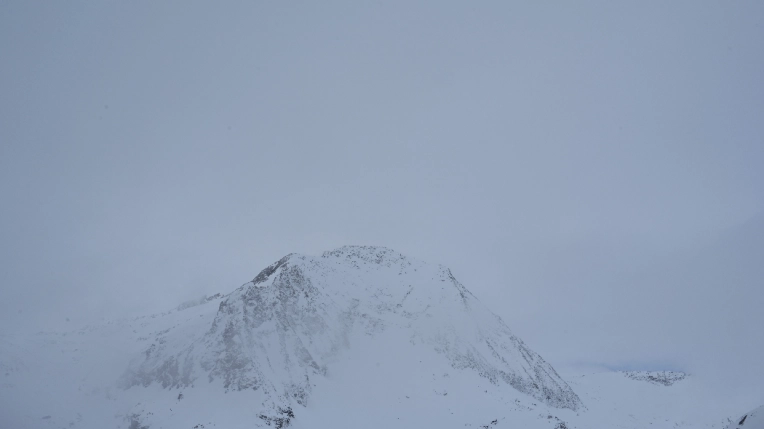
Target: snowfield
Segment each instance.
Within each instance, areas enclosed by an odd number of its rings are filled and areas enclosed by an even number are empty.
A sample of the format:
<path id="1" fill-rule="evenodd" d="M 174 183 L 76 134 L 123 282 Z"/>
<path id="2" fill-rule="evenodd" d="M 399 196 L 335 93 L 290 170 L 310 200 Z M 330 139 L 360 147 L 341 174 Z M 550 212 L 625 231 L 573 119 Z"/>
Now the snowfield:
<path id="1" fill-rule="evenodd" d="M 229 293 L 185 303 L 169 312 L 128 320 L 114 321 L 72 332 L 48 332 L 29 337 L 7 334 L 0 337 L 0 427 L 19 428 L 254 428 L 258 427 L 333 428 L 361 427 L 370 428 L 617 428 L 761 428 L 761 409 L 748 414 L 743 426 L 730 425 L 737 410 L 715 405 L 714 395 L 694 376 L 676 372 L 613 372 L 559 374 L 465 288 L 447 268 L 412 259 L 386 248 L 346 246 L 317 257 L 291 254 L 266 268 L 251 281 Z"/>

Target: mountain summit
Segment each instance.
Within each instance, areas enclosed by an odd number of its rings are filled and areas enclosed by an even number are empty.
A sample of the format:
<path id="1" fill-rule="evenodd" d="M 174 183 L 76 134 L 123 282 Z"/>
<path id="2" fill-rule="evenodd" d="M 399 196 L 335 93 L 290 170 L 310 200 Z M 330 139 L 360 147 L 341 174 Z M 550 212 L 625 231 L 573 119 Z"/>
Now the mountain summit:
<path id="1" fill-rule="evenodd" d="M 225 391 L 258 391 L 282 412 L 294 403 L 306 406 L 316 385 L 342 371 L 341 359 L 351 350 L 366 347 L 379 339 L 390 345 L 373 358 L 393 365 L 398 374 L 413 376 L 424 369 L 416 367 L 424 359 L 473 377 L 495 388 L 516 390 L 550 406 L 575 410 L 583 407 L 580 399 L 552 367 L 514 335 L 501 319 L 486 308 L 443 266 L 424 263 L 383 247 L 346 246 L 324 253 L 319 257 L 290 254 L 262 270 L 255 278 L 223 298 L 211 324 L 202 333 L 179 326 L 156 339 L 145 351 L 140 361 L 133 363 L 122 379 L 123 387 L 159 385 L 165 388 L 186 388 L 202 384 L 219 383 Z"/>

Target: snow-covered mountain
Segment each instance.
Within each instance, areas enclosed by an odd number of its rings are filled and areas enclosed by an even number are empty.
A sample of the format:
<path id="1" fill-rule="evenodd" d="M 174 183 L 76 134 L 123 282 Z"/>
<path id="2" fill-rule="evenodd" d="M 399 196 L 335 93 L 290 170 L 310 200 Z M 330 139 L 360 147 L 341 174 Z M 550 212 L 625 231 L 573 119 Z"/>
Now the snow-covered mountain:
<path id="1" fill-rule="evenodd" d="M 221 302 L 211 327 L 201 336 L 192 340 L 181 334 L 170 333 L 147 348 L 143 362 L 130 370 L 123 380 L 127 386 L 157 383 L 166 388 L 183 388 L 198 383 L 220 380 L 225 390 L 261 390 L 267 395 L 280 395 L 300 405 L 307 405 L 315 378 L 324 377 L 344 351 L 359 344 L 359 336 L 373 337 L 387 331 L 394 331 L 400 340 L 395 350 L 405 347 L 417 347 L 437 353 L 454 368 L 472 371 L 493 385 L 511 387 L 551 406 L 575 410 L 582 407 L 580 399 L 544 360 L 513 335 L 503 322 L 480 303 L 444 266 L 424 264 L 388 249 L 376 247 L 344 247 L 316 257 L 291 254 L 264 269 L 253 281 L 238 288 Z M 402 371 L 415 370 L 408 362 L 399 362 Z"/>
<path id="2" fill-rule="evenodd" d="M 92 326 L 76 331 L 47 332 L 31 337 L 0 335 L 0 427 L 29 428 L 251 428 L 256 427 L 337 428 L 439 427 L 580 429 L 603 427 L 640 428 L 698 427 L 720 429 L 731 422 L 725 410 L 685 406 L 690 397 L 701 403 L 711 397 L 691 375 L 668 372 L 610 372 L 566 375 L 567 382 L 462 285 L 447 268 L 418 261 L 386 248 L 347 246 L 316 257 L 292 254 L 265 268 L 254 279 L 230 293 L 187 302 L 169 312 Z"/>

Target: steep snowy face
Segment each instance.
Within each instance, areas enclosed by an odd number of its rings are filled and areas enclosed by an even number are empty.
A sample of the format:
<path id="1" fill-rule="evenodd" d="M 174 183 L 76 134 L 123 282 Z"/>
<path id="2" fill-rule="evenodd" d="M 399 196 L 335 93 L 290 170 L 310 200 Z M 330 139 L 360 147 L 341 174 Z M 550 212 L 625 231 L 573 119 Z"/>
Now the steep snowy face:
<path id="1" fill-rule="evenodd" d="M 764 406 L 762 406 L 742 416 L 731 423 L 726 429 L 764 429 Z"/>
<path id="2" fill-rule="evenodd" d="M 399 338 L 398 347 L 424 348 L 435 353 L 455 369 L 470 372 L 493 385 L 513 388 L 551 406 L 576 410 L 582 407 L 580 399 L 546 362 L 515 336 L 500 319 L 486 308 L 444 267 L 413 260 L 387 248 L 346 246 L 315 257 L 291 254 L 266 268 L 250 282 L 235 290 L 222 301 L 209 331 L 198 337 L 167 338 L 146 350 L 144 359 L 132 367 L 122 379 L 126 386 L 160 384 L 164 387 L 186 387 L 205 382 L 219 382 L 225 390 L 256 390 L 279 400 L 306 405 L 313 386 L 334 369 L 333 364 L 344 351 L 384 334 Z M 415 371 L 414 366 L 398 361 L 400 371 Z"/>

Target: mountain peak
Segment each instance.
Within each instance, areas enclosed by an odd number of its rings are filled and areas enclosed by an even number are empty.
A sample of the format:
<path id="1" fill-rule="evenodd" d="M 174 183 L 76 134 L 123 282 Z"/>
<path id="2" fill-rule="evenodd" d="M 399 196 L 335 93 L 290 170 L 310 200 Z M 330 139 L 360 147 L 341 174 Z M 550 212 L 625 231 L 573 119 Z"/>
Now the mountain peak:
<path id="1" fill-rule="evenodd" d="M 486 308 L 443 266 L 416 261 L 388 248 L 368 246 L 344 246 L 317 257 L 289 254 L 265 268 L 250 282 L 233 291 L 220 304 L 211 326 L 201 337 L 165 338 L 147 349 L 144 361 L 131 368 L 124 377 L 126 386 L 160 383 L 165 388 L 194 386 L 202 380 L 221 381 L 225 390 L 255 390 L 287 407 L 306 404 L 315 386 L 326 381 L 327 374 L 341 370 L 335 363 L 351 350 L 372 347 L 379 341 L 391 341 L 391 347 L 415 357 L 406 361 L 397 361 L 395 356 L 377 356 L 373 359 L 392 359 L 403 374 L 417 374 L 419 362 L 429 359 L 434 366 L 448 367 L 473 381 L 475 386 L 485 384 L 527 395 L 552 407 L 577 409 L 582 406 L 580 399 L 549 365 L 511 332 L 501 319 Z"/>
<path id="2" fill-rule="evenodd" d="M 290 258 L 291 258 L 297 255 L 294 253 L 290 253 L 282 258 L 278 261 L 270 265 L 261 271 L 251 282 L 255 285 L 263 283 L 271 277 L 278 269 L 287 264 Z"/>

